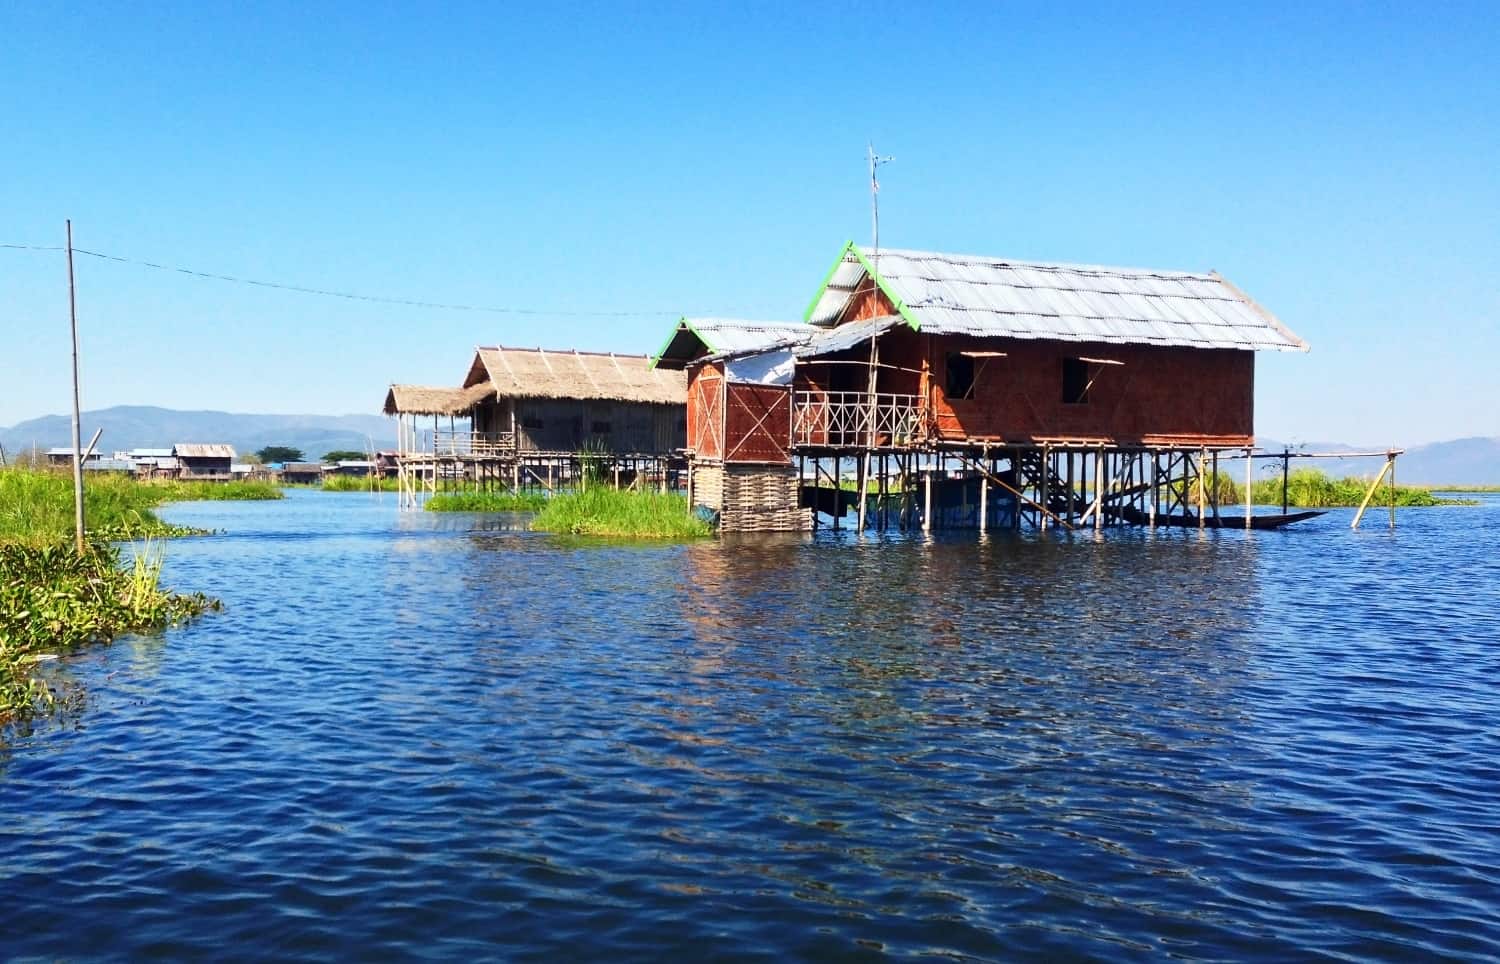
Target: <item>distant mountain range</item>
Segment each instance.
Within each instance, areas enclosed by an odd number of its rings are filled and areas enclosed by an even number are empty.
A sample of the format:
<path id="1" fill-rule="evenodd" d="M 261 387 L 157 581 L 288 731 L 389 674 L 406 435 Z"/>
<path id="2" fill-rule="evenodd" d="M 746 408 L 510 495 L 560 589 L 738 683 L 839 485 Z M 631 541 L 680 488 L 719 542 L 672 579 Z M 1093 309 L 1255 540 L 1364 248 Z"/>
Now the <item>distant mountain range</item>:
<path id="1" fill-rule="evenodd" d="M 271 445 L 298 447 L 312 460 L 330 451 L 390 448 L 394 441 L 394 423 L 379 415 L 287 415 L 241 414 L 211 411 L 181 411 L 145 406 L 121 406 L 83 413 L 84 443 L 97 427 L 105 429 L 98 448 L 105 453 L 133 448 L 166 447 L 178 442 L 228 442 L 243 454 Z M 1500 437 L 1476 437 L 1413 446 L 1398 460 L 1398 482 L 1446 485 L 1500 484 Z M 0 429 L 0 442 L 8 456 L 36 445 L 42 448 L 71 445 L 71 422 L 68 416 L 47 416 Z M 1335 476 L 1365 476 L 1380 471 L 1380 459 L 1344 459 L 1294 460 L 1294 467 L 1311 466 Z M 1295 443 L 1291 449 L 1313 452 L 1374 451 L 1337 443 Z M 1283 442 L 1262 437 L 1259 445 L 1268 452 L 1283 448 Z"/>
<path id="2" fill-rule="evenodd" d="M 393 448 L 395 440 L 394 421 L 379 415 L 346 415 L 342 416 L 243 414 L 212 411 L 181 411 L 145 406 L 121 406 L 83 413 L 82 432 L 85 446 L 95 429 L 104 429 L 97 448 L 105 454 L 135 448 L 168 447 L 179 442 L 228 443 L 243 455 L 270 445 L 282 445 L 301 449 L 310 460 L 334 450 L 366 451 L 372 444 L 376 450 Z M 0 429 L 0 442 L 8 457 L 35 446 L 42 448 L 71 446 L 71 416 L 45 416 Z"/>

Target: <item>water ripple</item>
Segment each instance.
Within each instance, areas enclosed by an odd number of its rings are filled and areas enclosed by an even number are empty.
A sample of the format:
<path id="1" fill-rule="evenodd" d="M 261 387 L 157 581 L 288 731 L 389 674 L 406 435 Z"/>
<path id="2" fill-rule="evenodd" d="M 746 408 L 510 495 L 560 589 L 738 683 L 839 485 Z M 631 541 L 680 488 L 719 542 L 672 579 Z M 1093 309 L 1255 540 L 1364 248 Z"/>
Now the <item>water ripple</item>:
<path id="1" fill-rule="evenodd" d="M 1500 505 L 1403 513 L 1401 530 L 1350 533 L 1338 512 L 1293 532 L 864 540 L 845 533 L 672 547 L 584 546 L 529 533 L 507 520 L 398 514 L 389 500 L 299 492 L 282 505 L 179 505 L 171 519 L 229 533 L 171 545 L 167 579 L 223 597 L 227 610 L 161 639 L 134 638 L 54 665 L 87 688 L 89 704 L 77 718 L 14 736 L 0 754 L 0 924 L 6 957 L 327 957 L 857 959 L 891 955 L 976 959 L 1470 959 L 1500 956 L 1500 829 L 1492 814 L 1500 777 L 1500 556 Z"/>

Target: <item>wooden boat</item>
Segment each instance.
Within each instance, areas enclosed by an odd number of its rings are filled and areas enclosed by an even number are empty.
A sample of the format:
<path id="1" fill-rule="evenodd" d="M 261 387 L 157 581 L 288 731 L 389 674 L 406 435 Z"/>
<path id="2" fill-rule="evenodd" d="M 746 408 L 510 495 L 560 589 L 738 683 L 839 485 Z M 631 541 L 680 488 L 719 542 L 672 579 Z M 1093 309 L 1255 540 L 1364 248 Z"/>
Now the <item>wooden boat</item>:
<path id="1" fill-rule="evenodd" d="M 1302 511 L 1283 514 L 1263 514 L 1251 516 L 1250 528 L 1254 530 L 1267 530 L 1276 529 L 1323 515 L 1325 511 Z M 1161 527 L 1200 528 L 1198 516 L 1185 514 L 1157 514 L 1154 525 Z M 1202 520 L 1202 529 L 1245 529 L 1244 515 L 1236 516 L 1229 515 L 1217 517 L 1210 515 Z M 1150 524 L 1149 514 L 1132 508 L 1115 509 L 1106 509 L 1106 515 L 1117 513 L 1123 521 L 1136 525 L 1146 526 Z"/>

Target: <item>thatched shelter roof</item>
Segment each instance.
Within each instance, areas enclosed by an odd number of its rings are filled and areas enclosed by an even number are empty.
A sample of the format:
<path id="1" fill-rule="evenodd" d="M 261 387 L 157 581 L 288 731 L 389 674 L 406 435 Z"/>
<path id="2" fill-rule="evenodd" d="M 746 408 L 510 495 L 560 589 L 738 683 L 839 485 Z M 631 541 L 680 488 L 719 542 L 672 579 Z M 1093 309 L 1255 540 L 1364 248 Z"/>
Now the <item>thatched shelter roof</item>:
<path id="1" fill-rule="evenodd" d="M 456 415 L 464 413 L 491 394 L 487 386 L 475 386 L 471 388 L 422 386 L 392 384 L 389 389 L 383 410 L 386 415 L 409 414 L 432 415 Z"/>
<path id="2" fill-rule="evenodd" d="M 465 383 L 466 391 L 485 387 L 500 397 L 602 400 L 659 404 L 684 405 L 686 401 L 686 377 L 684 372 L 652 368 L 649 357 L 608 353 L 498 347 L 478 347 Z"/>

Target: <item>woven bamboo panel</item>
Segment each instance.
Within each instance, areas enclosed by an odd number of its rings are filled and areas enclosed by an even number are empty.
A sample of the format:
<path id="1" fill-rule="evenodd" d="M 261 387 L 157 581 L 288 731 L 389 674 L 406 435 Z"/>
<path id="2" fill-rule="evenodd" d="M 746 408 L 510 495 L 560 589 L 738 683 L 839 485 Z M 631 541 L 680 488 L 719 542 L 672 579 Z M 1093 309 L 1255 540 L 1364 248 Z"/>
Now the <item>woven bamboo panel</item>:
<path id="1" fill-rule="evenodd" d="M 720 512 L 724 503 L 725 475 L 724 466 L 717 464 L 707 464 L 695 462 L 692 466 L 692 501 L 695 506 L 704 506 Z"/>
<path id="2" fill-rule="evenodd" d="M 811 511 L 800 507 L 800 481 L 795 470 L 789 467 L 743 466 L 731 465 L 724 468 L 720 528 L 726 532 L 803 531 L 811 528 Z"/>

